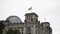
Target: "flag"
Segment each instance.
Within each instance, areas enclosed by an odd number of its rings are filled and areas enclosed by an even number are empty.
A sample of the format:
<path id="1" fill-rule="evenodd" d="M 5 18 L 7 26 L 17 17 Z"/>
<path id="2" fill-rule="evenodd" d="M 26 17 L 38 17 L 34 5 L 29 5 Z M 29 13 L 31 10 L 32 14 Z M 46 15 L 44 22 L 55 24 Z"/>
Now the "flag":
<path id="1" fill-rule="evenodd" d="M 32 7 L 31 7 L 27 10 L 32 10 Z"/>

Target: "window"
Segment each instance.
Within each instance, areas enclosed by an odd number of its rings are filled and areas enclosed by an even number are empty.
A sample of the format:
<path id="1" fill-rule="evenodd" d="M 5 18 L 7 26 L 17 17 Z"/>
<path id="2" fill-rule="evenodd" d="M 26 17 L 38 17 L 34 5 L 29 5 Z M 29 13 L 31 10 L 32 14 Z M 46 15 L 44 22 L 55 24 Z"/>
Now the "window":
<path id="1" fill-rule="evenodd" d="M 31 27 L 29 25 L 27 28 L 28 31 L 31 31 Z"/>
<path id="2" fill-rule="evenodd" d="M 23 27 L 22 30 L 23 32 Z"/>
<path id="3" fill-rule="evenodd" d="M 21 33 L 23 34 L 23 32 Z"/>
<path id="4" fill-rule="evenodd" d="M 27 33 L 30 34 L 32 33 Z"/>

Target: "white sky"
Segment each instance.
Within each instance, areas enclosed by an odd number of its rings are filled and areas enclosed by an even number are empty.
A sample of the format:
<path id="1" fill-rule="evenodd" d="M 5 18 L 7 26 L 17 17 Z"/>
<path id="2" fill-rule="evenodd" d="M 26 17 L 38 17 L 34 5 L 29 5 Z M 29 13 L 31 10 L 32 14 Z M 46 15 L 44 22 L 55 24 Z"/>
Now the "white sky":
<path id="1" fill-rule="evenodd" d="M 38 14 L 39 18 L 39 19 L 41 22 L 45 20 L 43 19 L 46 18 L 46 21 L 50 22 L 51 26 L 53 30 L 53 33 L 51 34 L 60 34 L 60 26 L 59 28 L 60 24 L 60 0 L 0 0 L 0 20 L 6 20 L 6 18 L 12 15 L 15 15 L 21 18 L 22 21 L 24 21 L 24 17 L 26 16 L 23 16 L 27 13 L 29 13 L 31 12 L 27 10 L 29 9 L 27 8 L 32 7 L 33 10 L 32 11 Z"/>

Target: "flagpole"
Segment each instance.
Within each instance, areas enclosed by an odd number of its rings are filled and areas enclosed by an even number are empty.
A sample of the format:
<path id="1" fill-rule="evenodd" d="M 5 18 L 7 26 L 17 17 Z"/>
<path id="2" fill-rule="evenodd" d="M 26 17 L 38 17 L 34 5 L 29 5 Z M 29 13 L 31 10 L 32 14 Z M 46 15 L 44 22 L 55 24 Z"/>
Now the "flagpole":
<path id="1" fill-rule="evenodd" d="M 45 23 L 46 22 L 46 18 L 44 18 Z"/>
<path id="2" fill-rule="evenodd" d="M 32 14 L 32 10 L 31 8 L 31 12 Z"/>

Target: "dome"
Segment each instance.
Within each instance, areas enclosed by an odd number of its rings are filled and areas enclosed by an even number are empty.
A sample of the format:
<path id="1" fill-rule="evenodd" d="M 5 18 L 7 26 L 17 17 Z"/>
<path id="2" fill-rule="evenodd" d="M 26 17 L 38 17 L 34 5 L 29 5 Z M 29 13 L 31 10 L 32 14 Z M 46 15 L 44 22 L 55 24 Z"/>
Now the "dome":
<path id="1" fill-rule="evenodd" d="M 22 22 L 20 18 L 16 16 L 10 16 L 5 20 L 11 23 L 21 23 Z"/>

